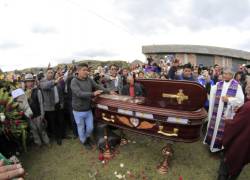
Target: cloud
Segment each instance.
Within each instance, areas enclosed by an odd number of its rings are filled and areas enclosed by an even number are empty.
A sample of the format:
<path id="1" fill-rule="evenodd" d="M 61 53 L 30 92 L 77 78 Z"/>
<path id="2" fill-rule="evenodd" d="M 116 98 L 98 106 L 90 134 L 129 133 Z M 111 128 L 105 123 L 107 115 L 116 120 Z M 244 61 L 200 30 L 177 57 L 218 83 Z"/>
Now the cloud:
<path id="1" fill-rule="evenodd" d="M 115 1 L 114 5 L 116 9 L 118 8 L 117 14 L 117 18 L 119 18 L 124 24 L 127 28 L 131 30 L 132 33 L 141 34 L 143 31 L 143 34 L 148 34 L 155 33 L 159 31 L 159 29 L 167 29 L 168 27 L 168 23 L 170 23 L 168 20 L 170 16 L 174 15 L 173 6 L 176 3 L 172 1 L 160 0 L 156 1 L 148 0 L 138 0 L 136 1 L 132 0 L 128 0 L 126 1 Z M 119 13 L 120 11 L 120 15 L 119 17 Z"/>
<path id="2" fill-rule="evenodd" d="M 47 0 L 39 1 L 27 0 L 23 1 L 13 0 L 8 2 L 8 8 L 0 4 L 0 20 L 1 24 L 0 33 L 0 59 L 4 59 L 4 63 L 9 65 L 8 67 L 4 66 L 4 69 L 12 69 L 21 61 L 20 68 L 39 65 L 47 66 L 48 62 L 52 62 L 53 66 L 58 63 L 69 62 L 73 59 L 79 60 L 82 59 L 124 59 L 129 61 L 136 59 L 144 60 L 145 56 L 141 52 L 141 45 L 160 44 L 191 44 L 217 46 L 238 49 L 250 50 L 250 44 L 248 43 L 250 39 L 250 9 L 249 4 L 250 0 L 244 0 L 240 2 L 233 0 L 161 0 L 128 0 L 124 1 L 116 0 L 107 0 L 103 1 L 97 0 L 77 0 L 63 1 L 57 0 L 51 1 Z"/>
<path id="3" fill-rule="evenodd" d="M 46 34 L 57 33 L 57 31 L 54 27 L 46 26 L 38 25 L 34 25 L 31 30 L 33 33 L 42 34 Z"/>
<path id="4" fill-rule="evenodd" d="M 77 57 L 75 58 L 81 57 L 88 58 L 103 57 L 109 57 L 116 56 L 117 54 L 113 52 L 107 50 L 101 49 L 91 49 L 82 51 L 75 52 L 73 53 L 73 57 Z"/>
<path id="5" fill-rule="evenodd" d="M 246 51 L 250 51 L 250 38 L 247 38 L 246 41 L 245 41 L 240 44 L 239 45 L 239 49 L 246 50 Z"/>
<path id="6" fill-rule="evenodd" d="M 7 41 L 0 44 L 0 50 L 6 50 L 13 49 L 21 47 L 21 45 L 17 43 L 9 41 Z"/>
<path id="7" fill-rule="evenodd" d="M 246 20 L 250 18 L 250 0 L 245 0 L 240 2 L 233 0 L 208 0 L 204 1 L 198 0 L 168 0 L 170 1 L 162 0 L 155 1 L 149 0 L 128 0 L 124 1 L 115 1 L 114 6 L 119 9 L 117 16 L 125 25 L 129 29 L 134 33 L 139 34 L 143 33 L 144 34 L 160 33 L 164 32 L 166 33 L 173 28 L 186 28 L 193 31 L 198 31 L 204 30 L 218 26 L 224 26 L 235 27 L 239 26 L 244 27 L 249 29 L 249 25 L 246 27 L 245 19 Z"/>
<path id="8" fill-rule="evenodd" d="M 186 23 L 185 24 L 186 26 L 199 28 L 200 29 L 205 29 L 209 27 L 220 26 L 227 26 L 231 27 L 240 25 L 242 21 L 243 21 L 250 16 L 250 4 L 249 0 L 246 0 L 239 2 L 232 0 L 219 0 L 221 1 L 213 0 L 200 1 L 198 0 L 193 0 L 191 6 L 189 15 L 185 18 L 184 19 Z"/>

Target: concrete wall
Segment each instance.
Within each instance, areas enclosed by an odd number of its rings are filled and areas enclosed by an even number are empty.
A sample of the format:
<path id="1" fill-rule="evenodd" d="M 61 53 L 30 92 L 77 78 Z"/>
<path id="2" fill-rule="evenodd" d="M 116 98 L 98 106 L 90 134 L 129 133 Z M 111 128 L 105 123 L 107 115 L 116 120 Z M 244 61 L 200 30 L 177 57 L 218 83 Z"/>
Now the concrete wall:
<path id="1" fill-rule="evenodd" d="M 211 46 L 191 45 L 183 45 L 169 44 L 167 45 L 154 45 L 142 46 L 142 53 L 147 54 L 154 53 L 158 54 L 163 53 L 191 53 L 198 54 L 211 55 L 215 56 L 216 55 L 226 57 L 230 57 L 234 58 L 250 60 L 250 52 L 246 51 L 238 50 L 234 49 L 226 48 Z"/>
<path id="2" fill-rule="evenodd" d="M 247 60 L 229 57 L 227 57 L 216 55 L 209 55 L 190 53 L 177 53 L 173 54 L 173 52 L 171 55 L 174 55 L 175 58 L 180 60 L 182 63 L 183 64 L 190 62 L 191 64 L 198 65 L 202 64 L 204 66 L 213 66 L 216 64 L 217 64 L 223 67 L 228 67 L 233 69 L 233 71 L 237 71 L 240 64 L 250 64 L 250 62 Z M 151 56 L 155 62 L 159 63 L 160 61 L 160 59 L 164 59 L 166 55 L 170 55 L 168 54 L 159 53 L 151 53 L 149 54 L 144 54 L 147 56 Z"/>

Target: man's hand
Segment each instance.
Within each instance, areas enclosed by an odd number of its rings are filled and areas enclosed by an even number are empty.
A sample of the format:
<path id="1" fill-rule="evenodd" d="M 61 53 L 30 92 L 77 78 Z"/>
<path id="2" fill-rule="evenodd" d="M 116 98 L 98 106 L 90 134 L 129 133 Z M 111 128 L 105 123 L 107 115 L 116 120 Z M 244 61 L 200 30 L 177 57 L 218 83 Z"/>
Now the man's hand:
<path id="1" fill-rule="evenodd" d="M 223 96 L 222 99 L 223 102 L 228 102 L 228 97 L 227 96 Z"/>
<path id="2" fill-rule="evenodd" d="M 102 90 L 98 90 L 92 93 L 94 94 L 92 95 L 97 96 L 103 93 L 103 91 Z"/>
<path id="3" fill-rule="evenodd" d="M 55 85 L 56 84 L 63 79 L 63 76 L 58 77 L 55 81 Z"/>
<path id="4" fill-rule="evenodd" d="M 110 80 L 116 80 L 116 77 L 112 76 L 110 76 Z"/>
<path id="5" fill-rule="evenodd" d="M 45 118 L 45 114 L 43 113 L 41 113 L 41 119 L 44 120 Z"/>
<path id="6" fill-rule="evenodd" d="M 110 91 L 110 94 L 112 95 L 116 95 L 118 94 L 114 91 Z"/>
<path id="7" fill-rule="evenodd" d="M 25 172 L 21 165 L 21 164 L 5 165 L 4 165 L 3 161 L 0 161 L 0 180 L 10 180 L 14 178 L 19 178 L 19 180 L 23 180 L 24 179 L 20 177 L 23 176 Z"/>

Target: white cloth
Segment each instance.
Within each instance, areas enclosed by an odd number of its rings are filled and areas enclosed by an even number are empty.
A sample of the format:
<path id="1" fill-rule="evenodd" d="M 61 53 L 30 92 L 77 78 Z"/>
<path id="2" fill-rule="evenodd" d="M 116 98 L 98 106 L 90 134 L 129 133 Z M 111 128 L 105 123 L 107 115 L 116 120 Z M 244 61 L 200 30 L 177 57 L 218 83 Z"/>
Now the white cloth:
<path id="1" fill-rule="evenodd" d="M 57 86 L 54 86 L 54 92 L 55 104 L 59 103 L 59 96 Z"/>
<path id="2" fill-rule="evenodd" d="M 33 116 L 33 113 L 29 105 L 27 98 L 25 94 L 22 95 L 17 97 L 16 99 L 17 103 L 18 101 L 19 107 L 22 111 L 24 111 L 25 116 L 29 118 Z"/>
<path id="3" fill-rule="evenodd" d="M 13 99 L 14 99 L 20 96 L 25 94 L 24 90 L 20 88 L 17 89 L 12 91 L 11 94 Z"/>
<path id="4" fill-rule="evenodd" d="M 63 78 L 64 82 L 67 82 L 69 71 L 68 71 L 64 74 Z M 67 93 L 68 93 L 68 86 L 67 88 L 68 84 L 69 83 L 65 83 L 65 85 L 64 92 Z"/>
<path id="5" fill-rule="evenodd" d="M 116 88 L 118 87 L 118 84 L 119 78 L 120 77 L 116 76 L 115 81 L 114 83 Z"/>
<path id="6" fill-rule="evenodd" d="M 228 82 L 226 82 L 224 81 L 222 89 L 221 96 L 218 107 L 216 121 L 213 134 L 212 139 L 210 146 L 210 151 L 212 152 L 216 152 L 221 150 L 222 149 L 213 148 L 215 140 L 219 126 L 220 122 L 221 121 L 224 107 L 224 102 L 222 101 L 222 97 L 225 96 L 226 96 L 227 92 L 232 80 Z M 229 105 L 225 111 L 230 111 L 230 107 L 231 109 L 233 105 L 235 108 L 238 104 L 239 106 L 243 105 L 244 101 L 244 95 L 242 89 L 243 88 L 239 85 L 238 84 L 236 95 L 235 97 L 229 97 L 228 100 L 228 105 Z M 209 106 L 208 119 L 208 128 L 210 123 L 213 111 L 215 99 L 217 88 L 217 84 L 213 86 L 212 85 L 210 92 Z M 206 144 L 205 141 L 207 135 L 207 133 L 203 142 L 205 144 Z"/>

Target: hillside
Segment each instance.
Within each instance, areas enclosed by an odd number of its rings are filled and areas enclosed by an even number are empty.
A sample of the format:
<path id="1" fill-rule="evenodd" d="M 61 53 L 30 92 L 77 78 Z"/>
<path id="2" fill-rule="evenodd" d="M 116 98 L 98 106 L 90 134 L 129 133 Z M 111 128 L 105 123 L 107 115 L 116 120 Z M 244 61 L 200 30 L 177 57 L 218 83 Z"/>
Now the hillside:
<path id="1" fill-rule="evenodd" d="M 78 61 L 72 62 L 77 65 L 77 64 L 82 63 L 86 63 L 91 67 L 94 69 L 95 69 L 99 66 L 108 66 L 112 64 L 116 64 L 118 66 L 123 68 L 124 67 L 129 67 L 130 63 L 127 62 L 123 60 L 109 60 L 105 61 L 97 60 L 82 60 Z M 14 72 L 17 74 L 25 73 L 30 72 L 37 74 L 42 68 L 42 70 L 46 70 L 47 67 L 30 67 L 32 68 L 28 68 L 20 70 L 15 70 Z M 63 66 L 70 64 L 68 63 L 61 63 L 63 64 L 59 64 L 56 66 L 60 66 L 65 67 Z M 55 66 L 54 68 L 56 68 Z"/>

